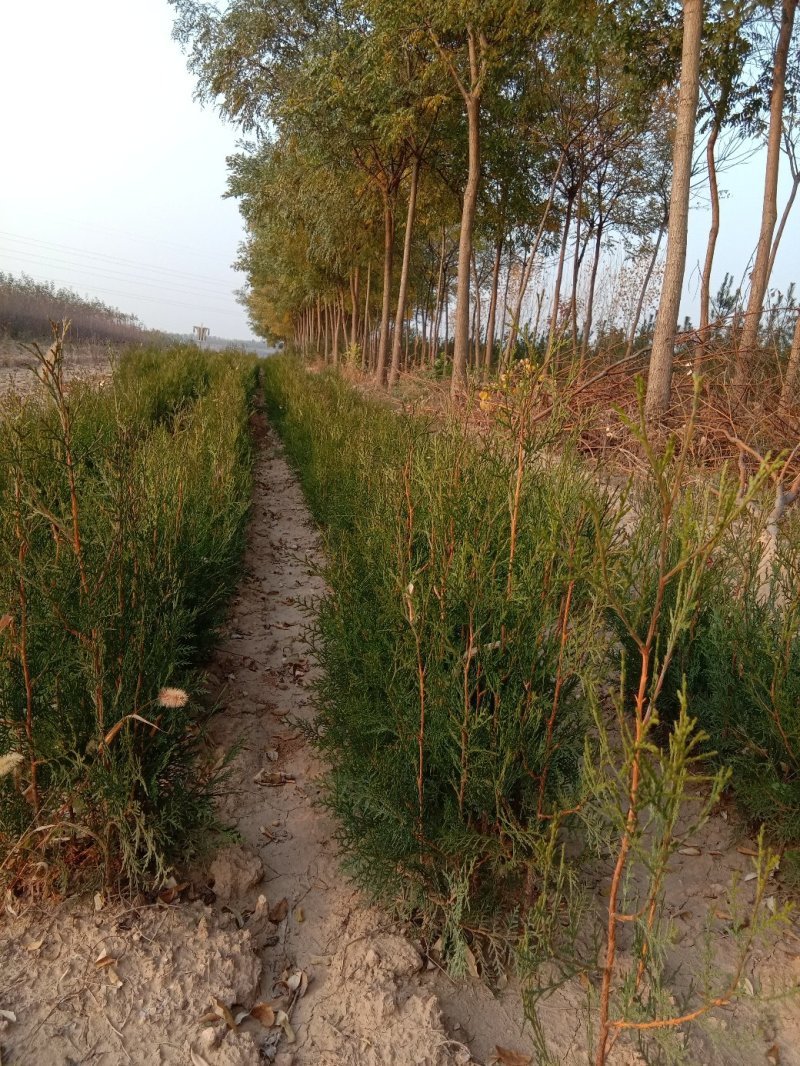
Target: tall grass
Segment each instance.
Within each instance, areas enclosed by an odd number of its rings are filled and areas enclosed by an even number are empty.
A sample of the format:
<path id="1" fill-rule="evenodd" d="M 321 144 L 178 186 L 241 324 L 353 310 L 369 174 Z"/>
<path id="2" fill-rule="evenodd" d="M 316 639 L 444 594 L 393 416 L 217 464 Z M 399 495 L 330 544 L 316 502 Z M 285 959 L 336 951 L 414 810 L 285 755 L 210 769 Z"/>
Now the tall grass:
<path id="1" fill-rule="evenodd" d="M 107 883 L 157 880 L 190 851 L 211 822 L 214 779 L 198 769 L 197 657 L 212 635 L 238 571 L 250 494 L 249 409 L 257 374 L 252 362 L 192 350 L 150 351 L 126 358 L 105 389 L 85 384 L 64 391 L 59 340 L 39 359 L 40 392 L 26 401 L 10 398 L 3 404 L 0 462 L 0 765 L 0 877 L 13 886 L 39 879 L 62 888 L 98 870 Z"/>

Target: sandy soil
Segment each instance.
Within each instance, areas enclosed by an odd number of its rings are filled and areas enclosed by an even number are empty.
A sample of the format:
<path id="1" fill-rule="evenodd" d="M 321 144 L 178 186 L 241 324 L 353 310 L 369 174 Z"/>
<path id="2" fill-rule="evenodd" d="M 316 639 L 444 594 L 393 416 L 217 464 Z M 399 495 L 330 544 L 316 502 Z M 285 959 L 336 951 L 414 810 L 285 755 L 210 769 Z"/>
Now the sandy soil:
<path id="1" fill-rule="evenodd" d="M 23 395 L 31 392 L 36 386 L 35 373 L 35 359 L 15 341 L 0 341 L 0 396 L 5 392 L 14 392 Z M 101 377 L 110 374 L 110 350 L 107 346 L 87 344 L 73 345 L 68 344 L 65 353 L 65 378 L 68 383 Z M 45 351 L 49 345 L 50 341 L 42 341 L 39 346 Z"/>
<path id="2" fill-rule="evenodd" d="M 53 909 L 7 915 L 0 936 L 0 1063 L 24 1066 L 191 1064 L 195 1066 L 248 1066 L 265 1061 L 284 1066 L 452 1066 L 499 1061 L 523 1066 L 538 1062 L 514 981 L 494 995 L 477 979 L 455 984 L 382 912 L 366 906 L 339 872 L 332 820 L 318 802 L 321 767 L 301 728 L 312 719 L 308 687 L 315 669 L 303 636 L 303 603 L 324 592 L 312 570 L 319 543 L 307 509 L 274 435 L 258 417 L 256 430 L 260 445 L 246 571 L 218 651 L 210 664 L 211 691 L 222 708 L 214 722 L 209 758 L 216 760 L 236 745 L 231 794 L 222 802 L 222 817 L 239 835 L 189 881 L 156 899 L 119 903 L 82 898 Z M 747 871 L 751 843 L 735 833 L 722 811 L 703 832 L 695 854 L 679 856 L 668 891 L 677 931 L 674 962 L 688 968 L 702 949 L 702 926 L 707 909 L 721 907 L 731 873 Z M 768 1002 L 750 1000 L 719 1012 L 705 1033 L 693 1032 L 685 1061 L 713 1066 L 767 1063 L 800 1066 L 800 1004 L 783 998 Z M 543 1005 L 542 1018 L 556 1062 L 585 1063 L 585 989 L 596 974 L 566 986 Z M 756 993 L 800 983 L 800 935 L 794 925 L 772 950 L 755 956 L 746 973 Z M 614 1066 L 645 1063 L 633 1047 L 619 1043 L 612 1060 Z M 519 1054 L 497 1059 L 497 1044 Z"/>

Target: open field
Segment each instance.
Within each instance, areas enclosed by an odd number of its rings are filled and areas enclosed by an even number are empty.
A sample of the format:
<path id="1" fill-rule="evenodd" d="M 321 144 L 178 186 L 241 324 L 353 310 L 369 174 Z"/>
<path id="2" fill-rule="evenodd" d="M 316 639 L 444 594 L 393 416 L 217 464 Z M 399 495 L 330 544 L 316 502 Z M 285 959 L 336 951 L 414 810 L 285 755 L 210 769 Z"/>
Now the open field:
<path id="1" fill-rule="evenodd" d="M 325 563 L 315 526 L 273 431 L 256 416 L 254 494 L 243 572 L 216 650 L 207 662 L 206 700 L 219 708 L 202 746 L 201 761 L 213 766 L 231 752 L 230 777 L 217 808 L 221 823 L 235 827 L 240 844 L 227 845 L 179 875 L 179 888 L 104 901 L 98 912 L 91 898 L 30 906 L 21 900 L 6 914 L 0 944 L 4 978 L 0 986 L 0 1009 L 13 1010 L 18 1019 L 0 1034 L 5 1062 L 23 1064 L 81 1061 L 90 1055 L 100 1063 L 198 1063 L 250 1066 L 265 1059 L 295 1066 L 461 1066 L 490 1063 L 498 1046 L 515 1050 L 521 1061 L 540 1062 L 536 1041 L 524 1026 L 523 985 L 513 969 L 507 982 L 488 975 L 447 977 L 442 949 L 412 916 L 403 920 L 370 905 L 341 872 L 336 820 L 317 805 L 330 766 L 309 746 L 321 673 L 306 639 L 304 602 L 318 602 L 327 589 L 316 570 Z M 688 980 L 705 951 L 708 918 L 717 932 L 714 955 L 721 967 L 732 965 L 736 940 L 729 935 L 728 888 L 739 877 L 741 908 L 750 909 L 757 888 L 748 877 L 758 843 L 728 799 L 671 859 L 665 887 L 667 914 L 674 931 L 669 954 L 678 998 L 691 995 Z M 800 979 L 800 929 L 795 918 L 750 954 L 744 974 L 755 995 L 746 993 L 681 1038 L 678 1060 L 721 1066 L 767 1062 L 798 1063 L 797 1003 L 779 992 Z M 541 1004 L 541 1021 L 555 1061 L 576 1065 L 586 1060 L 587 976 L 573 976 Z M 291 1012 L 293 1044 L 279 1027 L 270 1030 L 248 1017 L 232 1032 L 214 1013 L 214 998 L 236 1012 L 264 1001 Z M 610 866 L 593 860 L 585 875 L 597 901 L 607 889 Z M 639 1066 L 645 1062 L 634 1048 L 618 1045 L 611 1062 Z M 300 971 L 309 982 L 301 999 L 282 983 Z M 778 905 L 787 897 L 780 873 L 768 889 Z"/>

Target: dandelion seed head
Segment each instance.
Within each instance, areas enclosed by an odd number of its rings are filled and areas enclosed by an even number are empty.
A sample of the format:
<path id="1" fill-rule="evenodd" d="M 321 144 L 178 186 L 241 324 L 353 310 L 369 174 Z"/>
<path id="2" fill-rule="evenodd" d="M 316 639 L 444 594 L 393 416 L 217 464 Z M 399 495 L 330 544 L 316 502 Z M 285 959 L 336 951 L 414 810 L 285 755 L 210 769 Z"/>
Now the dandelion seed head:
<path id="1" fill-rule="evenodd" d="M 172 709 L 184 707 L 188 701 L 189 697 L 187 692 L 183 689 L 172 687 L 165 687 L 160 690 L 158 697 L 158 702 L 160 706 Z"/>

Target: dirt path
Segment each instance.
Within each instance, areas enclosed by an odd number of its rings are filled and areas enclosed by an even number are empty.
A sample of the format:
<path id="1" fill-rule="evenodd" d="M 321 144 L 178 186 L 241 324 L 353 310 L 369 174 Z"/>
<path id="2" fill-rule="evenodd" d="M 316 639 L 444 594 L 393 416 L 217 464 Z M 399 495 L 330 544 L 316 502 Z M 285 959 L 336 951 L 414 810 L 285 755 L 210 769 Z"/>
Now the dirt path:
<path id="1" fill-rule="evenodd" d="M 365 907 L 339 871 L 332 819 L 318 803 L 322 770 L 302 728 L 312 723 L 309 687 L 315 672 L 304 638 L 304 604 L 324 591 L 313 570 L 319 547 L 314 525 L 276 438 L 259 415 L 255 425 L 259 449 L 244 576 L 219 647 L 209 666 L 211 692 L 222 708 L 213 723 L 209 759 L 218 760 L 234 748 L 229 794 L 222 802 L 222 820 L 236 827 L 238 841 L 223 848 L 184 890 L 127 905 L 75 900 L 56 909 L 28 910 L 0 928 L 0 1012 L 0 1062 L 6 1066 L 125 1066 L 250 1066 L 267 1061 L 284 1066 L 453 1066 L 491 1062 L 497 1043 L 535 1058 L 530 1034 L 523 1033 L 521 1000 L 513 981 L 496 997 L 478 979 L 453 984 L 376 910 Z M 767 1007 L 743 1005 L 718 1014 L 715 1039 L 694 1041 L 685 1061 L 711 1064 L 800 1063 L 800 1008 L 782 998 Z M 681 939 L 678 948 L 688 967 L 702 950 L 702 917 L 734 870 L 745 871 L 748 861 L 721 815 L 704 830 L 697 855 L 680 856 L 669 887 Z M 576 980 L 545 1003 L 541 1017 L 558 1060 L 570 1066 L 585 1062 L 585 988 Z M 758 990 L 800 982 L 800 936 L 791 930 L 773 952 L 755 958 L 747 973 Z M 264 1001 L 292 1016 L 288 1026 L 268 1028 L 245 1016 L 233 1030 L 218 1016 L 230 1009 L 234 1020 Z M 613 1066 L 644 1063 L 635 1050 L 618 1047 Z"/>
<path id="2" fill-rule="evenodd" d="M 418 984 L 423 961 L 416 948 L 392 929 L 384 916 L 360 903 L 338 869 L 333 822 L 318 803 L 321 768 L 302 730 L 312 720 L 308 687 L 314 671 L 303 636 L 305 618 L 302 603 L 322 593 L 321 580 L 310 573 L 319 544 L 311 518 L 274 435 L 259 416 L 255 428 L 260 447 L 255 470 L 255 496 L 243 580 L 209 673 L 211 690 L 222 706 L 212 728 L 213 760 L 238 747 L 231 769 L 231 793 L 222 802 L 222 820 L 235 826 L 240 842 L 223 849 L 178 897 L 95 908 L 91 900 L 75 900 L 55 910 L 28 910 L 0 930 L 0 1012 L 0 1034 L 0 1063 L 34 1066 L 189 1064 L 196 1066 L 248 1066 L 268 1060 L 284 1066 L 451 1066 L 470 1063 L 470 1052 L 445 1032 L 434 992 Z M 235 1031 L 200 1018 L 230 1007 L 236 1017 L 260 1001 L 291 1013 L 291 1034 L 245 1017 Z"/>

